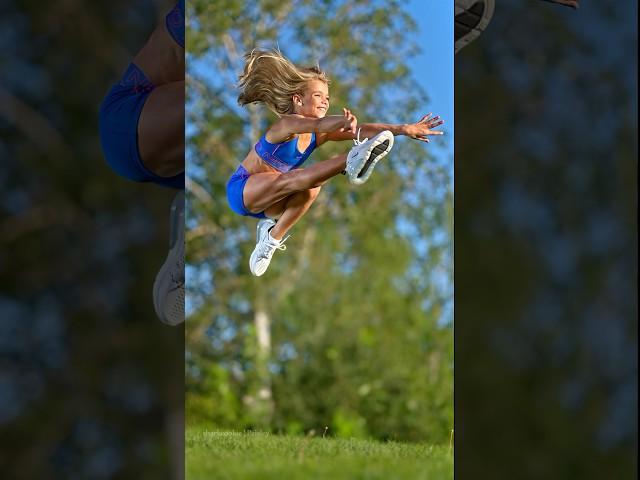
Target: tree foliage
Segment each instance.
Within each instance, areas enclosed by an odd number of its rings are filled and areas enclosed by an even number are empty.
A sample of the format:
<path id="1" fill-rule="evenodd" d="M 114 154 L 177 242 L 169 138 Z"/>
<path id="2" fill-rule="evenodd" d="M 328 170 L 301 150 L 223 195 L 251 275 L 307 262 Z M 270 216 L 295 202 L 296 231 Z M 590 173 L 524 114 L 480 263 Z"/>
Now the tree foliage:
<path id="1" fill-rule="evenodd" d="M 235 83 L 242 68 L 242 54 L 255 47 L 278 47 L 294 62 L 305 65 L 319 63 L 331 76 L 332 110 L 349 105 L 362 123 L 377 121 L 403 123 L 417 120 L 428 108 L 428 98 L 410 75 L 409 61 L 419 48 L 411 39 L 416 26 L 398 2 L 287 1 L 213 2 L 199 0 L 188 2 L 187 111 L 188 232 L 187 237 L 187 413 L 189 423 L 210 422 L 223 428 L 259 428 L 295 432 L 327 426 L 332 434 L 446 442 L 452 425 L 453 394 L 452 281 L 452 213 L 451 168 L 432 158 L 423 144 L 401 138 L 367 184 L 355 189 L 341 176 L 328 182 L 310 211 L 292 231 L 287 251 L 277 253 L 265 277 L 251 277 L 247 263 L 254 244 L 255 220 L 235 215 L 226 204 L 225 184 L 229 176 L 274 118 L 263 107 L 238 108 Z M 318 161 L 348 150 L 350 144 L 338 142 L 315 151 L 310 161 Z M 261 348 L 256 327 L 258 313 L 269 319 L 269 348 Z"/>

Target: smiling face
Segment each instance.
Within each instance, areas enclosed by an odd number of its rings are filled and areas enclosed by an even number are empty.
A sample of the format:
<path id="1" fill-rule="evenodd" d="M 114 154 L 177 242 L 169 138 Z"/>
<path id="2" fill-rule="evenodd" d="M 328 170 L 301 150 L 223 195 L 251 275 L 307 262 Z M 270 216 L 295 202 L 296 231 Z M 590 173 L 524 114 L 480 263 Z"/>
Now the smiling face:
<path id="1" fill-rule="evenodd" d="M 304 95 L 293 95 L 294 113 L 300 114 L 307 117 L 322 118 L 326 115 L 329 107 L 329 95 L 327 83 L 320 80 L 309 80 Z"/>

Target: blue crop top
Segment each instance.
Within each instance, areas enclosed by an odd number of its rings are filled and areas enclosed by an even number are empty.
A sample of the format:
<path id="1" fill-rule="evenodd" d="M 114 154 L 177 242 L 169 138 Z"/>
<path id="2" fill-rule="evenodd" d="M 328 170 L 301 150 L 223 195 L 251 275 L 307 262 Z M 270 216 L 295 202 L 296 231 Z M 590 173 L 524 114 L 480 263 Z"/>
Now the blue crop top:
<path id="1" fill-rule="evenodd" d="M 174 40 L 183 48 L 185 47 L 185 0 L 179 0 L 178 2 L 165 18 L 166 22 L 166 28 Z"/>
<path id="2" fill-rule="evenodd" d="M 311 141 L 305 152 L 299 152 L 297 148 L 298 140 L 297 136 L 291 140 L 281 143 L 274 144 L 270 143 L 266 140 L 266 134 L 262 136 L 255 146 L 256 153 L 269 165 L 284 173 L 296 168 L 303 164 L 316 147 L 316 134 L 312 133 Z"/>

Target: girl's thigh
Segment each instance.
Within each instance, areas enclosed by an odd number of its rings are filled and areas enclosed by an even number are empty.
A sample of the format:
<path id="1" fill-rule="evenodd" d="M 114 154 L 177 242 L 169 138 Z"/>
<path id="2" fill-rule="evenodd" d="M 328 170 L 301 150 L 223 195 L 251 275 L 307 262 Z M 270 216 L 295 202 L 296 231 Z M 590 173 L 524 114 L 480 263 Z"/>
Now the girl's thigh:
<path id="1" fill-rule="evenodd" d="M 140 116 L 138 126 L 138 146 L 141 158 L 146 168 L 155 174 L 162 177 L 171 177 L 184 172 L 184 132 L 185 118 L 184 113 L 185 81 L 178 81 L 155 87 L 147 99 Z"/>
<path id="2" fill-rule="evenodd" d="M 273 207 L 291 194 L 286 188 L 286 179 L 282 177 L 286 174 L 273 172 L 253 174 L 249 177 L 245 185 L 243 193 L 243 200 L 246 208 L 253 213 L 265 211 Z"/>

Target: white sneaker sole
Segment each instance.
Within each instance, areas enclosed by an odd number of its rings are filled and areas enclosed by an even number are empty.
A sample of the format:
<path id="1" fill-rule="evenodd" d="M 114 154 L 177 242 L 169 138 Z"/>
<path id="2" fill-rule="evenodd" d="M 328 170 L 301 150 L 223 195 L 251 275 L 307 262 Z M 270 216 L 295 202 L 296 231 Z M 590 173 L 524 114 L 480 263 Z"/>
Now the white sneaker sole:
<path id="1" fill-rule="evenodd" d="M 486 29 L 493 15 L 495 5 L 494 0 L 455 0 L 454 15 L 454 35 L 455 39 L 454 50 L 456 53 L 473 41 Z"/>
<path id="2" fill-rule="evenodd" d="M 394 135 L 389 131 L 384 131 L 374 137 L 375 141 L 373 141 L 362 157 L 361 162 L 352 169 L 359 173 L 348 175 L 349 183 L 356 185 L 360 185 L 366 182 L 371 175 L 377 163 L 389 153 L 394 143 Z"/>
<path id="3" fill-rule="evenodd" d="M 184 306 L 185 302 L 185 287 L 172 288 L 171 271 L 179 260 L 180 256 L 184 257 L 184 192 L 179 192 L 174 199 L 171 209 L 170 234 L 170 249 L 166 259 L 155 278 L 153 289 L 153 301 L 156 314 L 163 323 L 174 326 L 184 322 L 185 318 Z"/>

